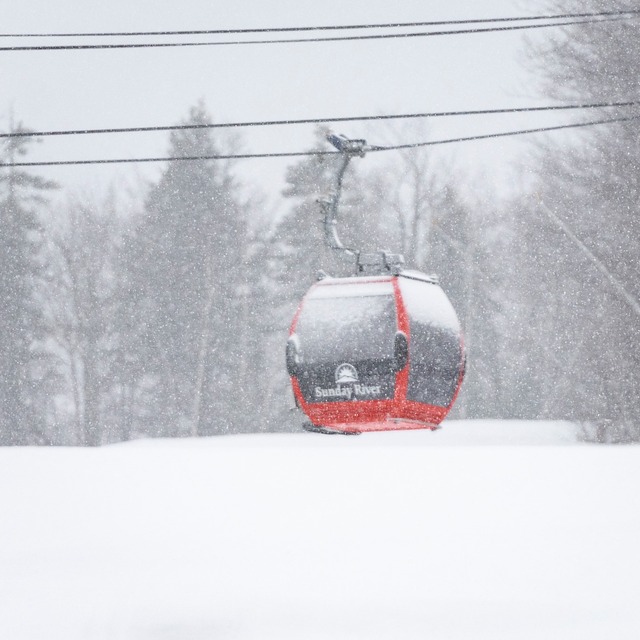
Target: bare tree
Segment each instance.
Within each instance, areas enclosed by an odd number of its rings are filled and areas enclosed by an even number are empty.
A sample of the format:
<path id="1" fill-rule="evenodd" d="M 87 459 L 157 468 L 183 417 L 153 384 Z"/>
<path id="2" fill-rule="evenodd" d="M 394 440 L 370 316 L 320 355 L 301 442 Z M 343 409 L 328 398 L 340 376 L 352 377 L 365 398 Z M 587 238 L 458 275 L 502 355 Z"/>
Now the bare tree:
<path id="1" fill-rule="evenodd" d="M 97 445 L 105 441 L 108 421 L 105 408 L 108 404 L 107 394 L 114 391 L 114 365 L 118 343 L 117 328 L 114 323 L 116 306 L 117 276 L 115 269 L 115 258 L 119 243 L 120 231 L 112 205 L 108 205 L 101 211 L 94 205 L 77 200 L 68 203 L 64 221 L 49 232 L 50 251 L 49 268 L 46 286 L 41 293 L 44 303 L 48 346 L 58 359 L 58 369 L 63 371 L 69 396 L 74 430 L 72 441 L 78 444 Z"/>
<path id="2" fill-rule="evenodd" d="M 526 219 L 523 253 L 531 258 L 520 269 L 521 287 L 530 293 L 525 305 L 532 347 L 532 366 L 536 369 L 540 416 L 569 418 L 606 425 L 611 440 L 640 439 L 640 383 L 638 350 L 632 347 L 640 338 L 640 317 L 626 300 L 640 301 L 640 222 L 639 208 L 640 180 L 636 122 L 628 122 L 591 129 L 557 142 L 550 138 L 538 147 L 536 196 L 522 212 Z M 530 66 L 537 72 L 541 93 L 559 100 L 593 102 L 622 100 L 637 94 L 640 57 L 640 26 L 634 19 L 565 28 L 541 45 L 530 47 Z M 555 11 L 590 11 L 624 9 L 629 4 L 596 0 L 585 3 L 565 0 L 547 3 Z M 606 116 L 622 115 L 622 111 L 610 109 Z M 610 274 L 620 286 L 611 286 Z M 629 298 L 619 295 L 620 287 Z"/>

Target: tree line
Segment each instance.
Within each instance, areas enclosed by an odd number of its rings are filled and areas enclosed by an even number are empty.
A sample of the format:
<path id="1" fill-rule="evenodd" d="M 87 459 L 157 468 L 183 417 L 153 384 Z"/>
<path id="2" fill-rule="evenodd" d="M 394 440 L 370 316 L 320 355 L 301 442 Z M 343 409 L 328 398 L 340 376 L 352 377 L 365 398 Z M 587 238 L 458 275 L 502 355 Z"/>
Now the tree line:
<path id="1" fill-rule="evenodd" d="M 288 167 L 281 208 L 273 220 L 260 215 L 260 204 L 248 197 L 230 161 L 171 161 L 148 189 L 140 212 L 123 216 L 117 191 L 98 204 L 76 196 L 52 214 L 46 196 L 56 186 L 28 171 L 0 170 L 0 443 L 96 445 L 139 437 L 179 437 L 262 431 L 299 430 L 302 417 L 295 412 L 282 359 L 288 327 L 298 302 L 321 268 L 335 276 L 352 274 L 352 263 L 324 248 L 317 199 L 332 189 L 336 157 L 310 155 Z M 555 144 L 551 137 L 529 149 L 529 180 L 511 202 L 486 201 L 463 186 L 468 180 L 424 150 L 402 150 L 389 165 L 370 170 L 355 160 L 345 178 L 342 205 L 344 238 L 367 251 L 383 248 L 402 253 L 410 267 L 438 274 L 462 321 L 468 353 L 468 374 L 452 418 L 570 419 L 583 423 L 585 437 L 600 441 L 632 441 L 640 439 L 639 319 L 545 211 L 546 207 L 566 223 L 636 300 L 640 297 L 640 231 L 637 199 L 639 154 L 634 124 L 621 122 Z M 530 48 L 530 59 L 541 81 L 540 94 L 564 100 L 626 99 L 636 90 L 635 66 L 640 58 L 638 25 L 631 21 L 569 28 L 542 49 Z M 171 157 L 216 155 L 228 141 L 202 128 L 173 131 L 169 141 Z M 0 149 L 4 163 L 29 154 L 28 138 L 8 138 Z M 191 110 L 183 124 L 206 124 L 212 121 L 203 104 Z M 574 10 L 578 3 L 553 2 L 553 9 Z M 320 129 L 312 150 L 326 147 Z"/>

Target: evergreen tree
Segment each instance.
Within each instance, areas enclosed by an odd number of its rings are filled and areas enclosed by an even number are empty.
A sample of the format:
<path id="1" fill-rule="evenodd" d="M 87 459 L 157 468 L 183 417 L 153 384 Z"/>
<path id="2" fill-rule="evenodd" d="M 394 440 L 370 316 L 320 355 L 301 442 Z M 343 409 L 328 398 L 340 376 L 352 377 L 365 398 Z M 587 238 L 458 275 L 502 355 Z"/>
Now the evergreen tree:
<path id="1" fill-rule="evenodd" d="M 40 227 L 35 207 L 43 201 L 43 193 L 54 186 L 51 182 L 16 168 L 0 169 L 0 297 L 0 360 L 2 367 L 0 378 L 0 444 L 20 444 L 42 440 L 43 425 L 34 408 L 35 377 L 33 351 L 34 340 L 39 336 L 40 313 L 34 296 L 35 284 L 40 275 Z M 31 139 L 24 137 L 6 138 L 0 153 L 3 162 L 11 164 L 27 154 Z M 22 126 L 12 127 L 12 134 L 27 131 Z"/>
<path id="2" fill-rule="evenodd" d="M 142 222 L 128 244 L 128 316 L 135 319 L 131 324 L 127 348 L 130 372 L 137 385 L 153 398 L 153 406 L 140 413 L 151 413 L 154 433 L 169 435 L 220 433 L 233 429 L 242 404 L 238 374 L 243 355 L 239 347 L 244 318 L 240 316 L 246 233 L 245 211 L 238 195 L 238 187 L 228 165 L 212 160 L 184 161 L 176 160 L 169 163 L 160 180 L 150 191 Z M 219 151 L 209 132 L 203 128 L 178 130 L 171 134 L 169 155 L 173 157 L 212 156 Z M 192 109 L 185 124 L 205 125 L 212 122 L 204 107 L 200 105 Z"/>

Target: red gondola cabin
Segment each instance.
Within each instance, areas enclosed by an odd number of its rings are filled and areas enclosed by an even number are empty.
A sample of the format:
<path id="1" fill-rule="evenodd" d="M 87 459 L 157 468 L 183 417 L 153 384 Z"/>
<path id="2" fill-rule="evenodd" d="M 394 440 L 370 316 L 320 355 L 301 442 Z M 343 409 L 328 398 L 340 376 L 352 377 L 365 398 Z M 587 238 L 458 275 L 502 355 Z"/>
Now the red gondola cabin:
<path id="1" fill-rule="evenodd" d="M 452 305 L 435 279 L 418 272 L 402 270 L 396 275 L 323 279 L 312 286 L 301 303 L 292 323 L 286 352 L 287 366 L 297 404 L 310 419 L 309 430 L 349 433 L 384 430 L 436 428 L 449 412 L 459 391 L 464 373 L 464 348 L 460 325 Z"/>

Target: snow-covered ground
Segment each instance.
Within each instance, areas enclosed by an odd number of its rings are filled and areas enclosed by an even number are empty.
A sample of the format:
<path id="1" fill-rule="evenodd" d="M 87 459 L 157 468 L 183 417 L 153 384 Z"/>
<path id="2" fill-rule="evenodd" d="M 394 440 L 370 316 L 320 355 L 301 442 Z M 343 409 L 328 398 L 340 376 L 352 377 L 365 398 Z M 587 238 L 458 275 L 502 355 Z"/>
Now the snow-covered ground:
<path id="1" fill-rule="evenodd" d="M 0 640 L 60 640 L 377 639 L 638 639 L 640 631 L 640 447 L 573 445 L 573 426 L 563 423 L 448 422 L 441 431 L 380 434 L 347 437 L 310 434 L 250 435 L 179 441 L 143 441 L 95 449 L 6 448 L 0 450 Z"/>

